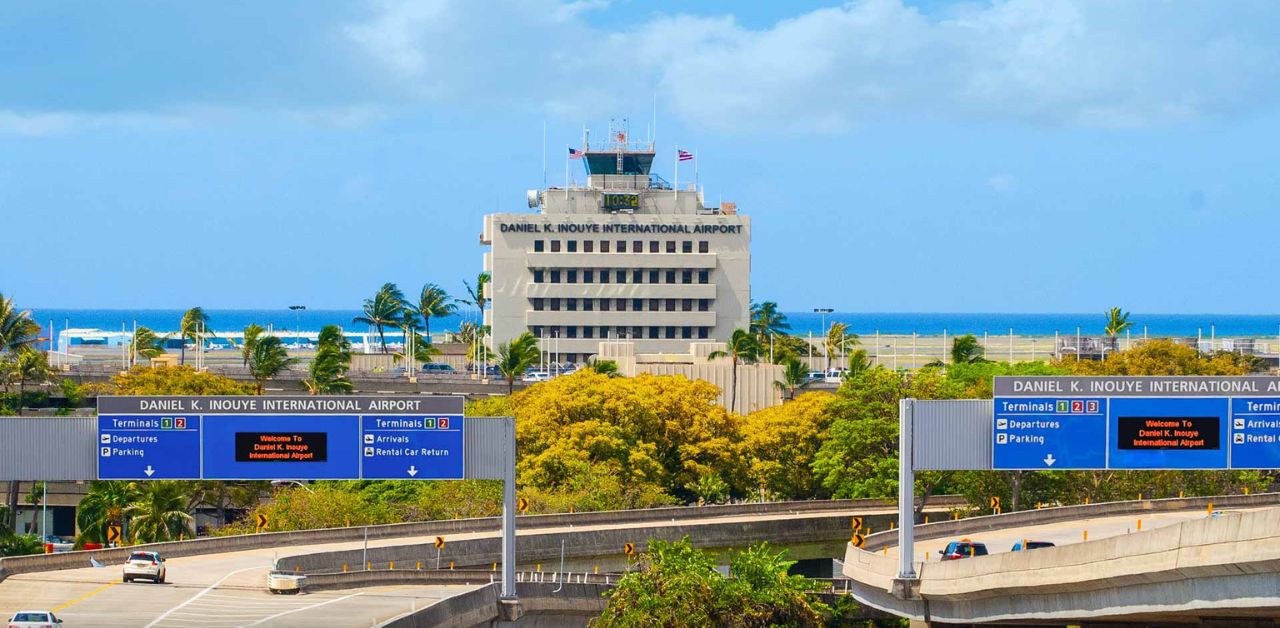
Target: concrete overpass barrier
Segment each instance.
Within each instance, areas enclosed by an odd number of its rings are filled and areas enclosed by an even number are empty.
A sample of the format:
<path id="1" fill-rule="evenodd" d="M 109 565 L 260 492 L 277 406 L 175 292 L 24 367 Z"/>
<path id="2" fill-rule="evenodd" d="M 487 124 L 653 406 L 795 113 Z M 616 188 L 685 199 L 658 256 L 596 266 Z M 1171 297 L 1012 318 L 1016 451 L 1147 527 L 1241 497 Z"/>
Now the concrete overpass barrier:
<path id="1" fill-rule="evenodd" d="M 499 600 L 497 583 L 448 598 L 421 610 L 395 618 L 380 626 L 388 628 L 470 628 L 474 626 L 488 626 L 495 620 L 515 621 L 510 625 L 567 627 L 587 626 L 591 618 L 599 616 L 608 604 L 604 594 L 610 587 L 604 585 L 567 583 L 563 585 L 526 583 L 521 585 L 518 609 Z"/>

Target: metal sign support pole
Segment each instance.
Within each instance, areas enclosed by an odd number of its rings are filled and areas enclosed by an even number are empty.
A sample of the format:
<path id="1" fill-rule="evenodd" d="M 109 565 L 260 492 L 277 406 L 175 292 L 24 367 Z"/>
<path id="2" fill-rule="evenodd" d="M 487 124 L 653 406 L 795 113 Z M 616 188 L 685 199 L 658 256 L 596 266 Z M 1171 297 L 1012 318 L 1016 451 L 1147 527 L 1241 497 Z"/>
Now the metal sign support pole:
<path id="1" fill-rule="evenodd" d="M 913 580 L 918 578 L 914 568 L 914 480 L 912 435 L 913 411 L 914 399 L 901 399 L 899 405 L 900 431 L 899 453 L 900 463 L 899 492 L 899 539 L 900 561 L 898 579 L 906 579 Z"/>
<path id="2" fill-rule="evenodd" d="M 513 418 L 506 421 L 503 438 L 504 443 L 503 484 L 502 538 L 501 546 L 502 554 L 502 574 L 501 597 L 514 599 L 517 595 L 515 583 L 516 557 L 515 539 L 516 535 L 516 520 L 515 441 L 515 426 Z"/>

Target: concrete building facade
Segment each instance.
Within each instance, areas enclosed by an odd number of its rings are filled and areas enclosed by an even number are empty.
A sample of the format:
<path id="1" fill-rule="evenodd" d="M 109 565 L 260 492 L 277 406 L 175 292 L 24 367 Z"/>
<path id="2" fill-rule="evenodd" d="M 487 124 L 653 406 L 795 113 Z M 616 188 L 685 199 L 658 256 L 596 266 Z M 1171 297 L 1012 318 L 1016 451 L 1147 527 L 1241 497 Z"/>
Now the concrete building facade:
<path id="1" fill-rule="evenodd" d="M 529 331 L 542 340 L 544 351 L 556 353 L 559 362 L 582 362 L 597 353 L 600 341 L 623 340 L 634 342 L 638 353 L 686 353 L 691 342 L 726 341 L 734 329 L 748 327 L 750 300 L 750 220 L 729 203 L 707 208 L 701 192 L 692 184 L 680 189 L 650 172 L 655 155 L 652 145 L 633 145 L 619 132 L 611 142 L 593 148 L 589 142 L 572 154 L 586 166 L 587 185 L 529 191 L 530 212 L 487 214 L 480 241 L 491 248 L 484 254 L 484 268 L 492 274 L 487 293 L 493 308 L 484 313 L 495 346 Z"/>

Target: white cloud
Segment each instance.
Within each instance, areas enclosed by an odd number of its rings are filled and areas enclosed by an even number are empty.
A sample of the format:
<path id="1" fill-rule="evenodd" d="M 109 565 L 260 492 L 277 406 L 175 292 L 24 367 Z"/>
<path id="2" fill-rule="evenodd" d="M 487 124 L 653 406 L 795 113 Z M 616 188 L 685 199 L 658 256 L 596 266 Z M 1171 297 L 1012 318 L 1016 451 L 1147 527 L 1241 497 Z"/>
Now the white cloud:
<path id="1" fill-rule="evenodd" d="M 726 129 L 773 127 L 835 132 L 880 116 L 911 114 L 951 117 L 1013 118 L 1055 125 L 1137 127 L 1271 108 L 1280 94 L 1280 4 L 1265 1 L 1204 4 L 1159 1 L 1115 3 L 1080 0 L 1014 0 L 959 6 L 938 15 L 925 15 L 897 0 L 867 0 L 801 14 L 761 30 L 747 29 L 731 17 L 659 16 L 620 32 L 593 27 L 582 15 L 583 4 L 546 1 L 479 3 L 444 0 L 404 3 L 382 0 L 369 20 L 346 27 L 348 37 L 392 76 L 429 100 L 486 100 L 577 116 L 608 114 L 659 87 L 672 110 L 694 123 Z"/>
<path id="2" fill-rule="evenodd" d="M 23 112 L 0 109 L 0 134 L 10 134 L 31 137 L 69 134 L 92 129 L 110 127 L 175 126 L 184 124 L 184 119 L 178 116 L 145 114 L 146 113 L 109 113 L 59 112 Z"/>
<path id="3" fill-rule="evenodd" d="M 1006 173 L 1000 173 L 990 176 L 986 183 L 989 188 L 1000 193 L 1009 193 L 1014 191 L 1017 186 L 1017 180 L 1013 175 Z"/>

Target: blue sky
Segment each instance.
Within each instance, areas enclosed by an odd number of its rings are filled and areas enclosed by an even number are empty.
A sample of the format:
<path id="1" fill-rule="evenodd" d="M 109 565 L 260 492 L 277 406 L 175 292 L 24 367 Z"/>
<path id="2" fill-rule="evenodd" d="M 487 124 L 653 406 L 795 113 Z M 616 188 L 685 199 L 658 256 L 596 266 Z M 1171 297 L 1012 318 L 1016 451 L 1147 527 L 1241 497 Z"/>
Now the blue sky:
<path id="1" fill-rule="evenodd" d="M 753 217 L 753 296 L 795 311 L 826 305 L 845 311 L 1097 311 L 1115 305 L 1142 312 L 1280 313 L 1272 250 L 1280 233 L 1280 146 L 1280 3 L 1083 2 L 1079 1 L 782 3 L 523 0 L 519 2 L 13 2 L 0 17 L 0 291 L 29 307 L 142 308 L 271 308 L 287 303 L 352 309 L 386 280 L 413 292 L 430 280 L 458 293 L 479 269 L 481 215 L 494 210 L 523 211 L 525 190 L 542 184 L 542 127 L 547 124 L 550 182 L 563 181 L 563 146 L 579 141 L 583 124 L 603 132 L 611 118 L 630 117 L 634 134 L 642 134 L 657 95 L 659 149 L 696 148 L 708 201 L 731 200 Z"/>

